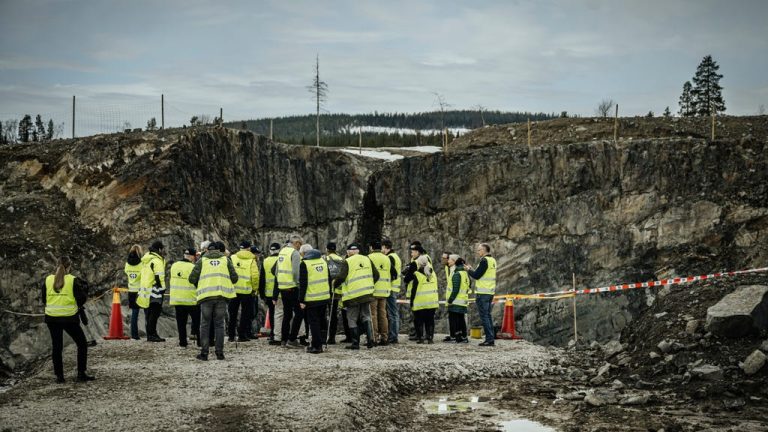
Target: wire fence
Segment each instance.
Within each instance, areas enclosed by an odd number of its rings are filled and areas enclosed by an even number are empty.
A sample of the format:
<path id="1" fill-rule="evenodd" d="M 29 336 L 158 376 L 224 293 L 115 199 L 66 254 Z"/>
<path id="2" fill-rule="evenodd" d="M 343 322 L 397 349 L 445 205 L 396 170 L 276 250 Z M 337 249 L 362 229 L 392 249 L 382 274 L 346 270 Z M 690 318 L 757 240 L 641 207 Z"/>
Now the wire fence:
<path id="1" fill-rule="evenodd" d="M 161 96 L 155 101 L 144 100 L 117 104 L 88 98 L 74 98 L 63 102 L 58 107 L 35 112 L 0 112 L 0 138 L 10 142 L 22 141 L 19 129 L 19 124 L 25 116 L 29 114 L 32 124 L 32 131 L 37 132 L 35 124 L 38 114 L 47 134 L 49 126 L 53 127 L 51 134 L 55 138 L 70 138 L 122 132 L 128 129 L 147 129 L 153 126 L 169 128 L 189 125 L 194 116 L 201 123 L 211 123 L 222 114 L 223 107 L 178 101 L 170 103 L 165 97 Z M 34 139 L 31 132 L 29 140 Z"/>

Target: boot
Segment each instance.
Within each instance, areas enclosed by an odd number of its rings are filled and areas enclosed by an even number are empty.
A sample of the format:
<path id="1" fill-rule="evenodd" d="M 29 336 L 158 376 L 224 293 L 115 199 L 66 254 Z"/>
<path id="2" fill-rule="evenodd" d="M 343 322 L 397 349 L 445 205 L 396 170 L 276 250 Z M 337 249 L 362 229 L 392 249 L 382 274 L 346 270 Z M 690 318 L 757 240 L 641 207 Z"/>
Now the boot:
<path id="1" fill-rule="evenodd" d="M 346 349 L 359 350 L 359 328 L 355 327 L 356 328 L 350 328 L 351 345 L 349 345 L 345 347 Z"/>
<path id="2" fill-rule="evenodd" d="M 372 327 L 371 322 L 366 322 L 364 323 L 365 327 L 367 340 L 366 348 L 370 349 L 374 347 L 374 343 Z"/>
<path id="3" fill-rule="evenodd" d="M 79 372 L 76 379 L 79 382 L 83 382 L 92 381 L 96 379 L 95 377 L 87 375 L 85 372 Z"/>

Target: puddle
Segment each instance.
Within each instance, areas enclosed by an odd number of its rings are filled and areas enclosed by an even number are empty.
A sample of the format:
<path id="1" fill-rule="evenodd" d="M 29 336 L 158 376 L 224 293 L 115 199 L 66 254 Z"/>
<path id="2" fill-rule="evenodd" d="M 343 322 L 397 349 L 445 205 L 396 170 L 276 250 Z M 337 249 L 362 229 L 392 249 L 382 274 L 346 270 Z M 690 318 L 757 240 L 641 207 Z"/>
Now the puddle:
<path id="1" fill-rule="evenodd" d="M 449 414 L 459 412 L 465 412 L 477 409 L 486 404 L 489 398 L 485 397 L 471 396 L 473 397 L 457 397 L 453 398 L 445 397 L 440 397 L 437 401 L 431 400 L 422 401 L 424 408 L 428 414 Z"/>
<path id="2" fill-rule="evenodd" d="M 500 431 L 513 432 L 554 432 L 557 430 L 543 425 L 537 422 L 532 421 L 523 419 L 517 419 L 515 420 L 504 421 L 499 423 Z"/>

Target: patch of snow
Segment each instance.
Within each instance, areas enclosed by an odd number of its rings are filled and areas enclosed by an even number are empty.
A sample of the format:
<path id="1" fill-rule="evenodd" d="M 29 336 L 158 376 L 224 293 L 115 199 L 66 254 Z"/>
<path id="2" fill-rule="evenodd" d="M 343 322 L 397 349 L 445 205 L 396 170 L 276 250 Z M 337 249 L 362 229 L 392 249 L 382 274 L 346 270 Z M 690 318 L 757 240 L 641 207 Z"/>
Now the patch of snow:
<path id="1" fill-rule="evenodd" d="M 391 161 L 402 159 L 405 157 L 401 155 L 396 155 L 391 153 L 387 151 L 373 150 L 368 149 L 360 151 L 359 149 L 351 148 L 345 148 L 340 150 L 355 155 L 362 156 L 372 158 L 381 159 Z"/>
<path id="2" fill-rule="evenodd" d="M 356 133 L 360 131 L 367 133 L 394 134 L 403 135 L 416 135 L 418 133 L 422 135 L 438 135 L 442 133 L 442 131 L 438 129 L 422 129 L 400 128 L 377 126 L 347 126 L 341 128 L 339 132 Z M 447 128 L 450 133 L 454 135 L 460 134 L 463 135 L 471 131 L 471 129 L 465 128 Z"/>

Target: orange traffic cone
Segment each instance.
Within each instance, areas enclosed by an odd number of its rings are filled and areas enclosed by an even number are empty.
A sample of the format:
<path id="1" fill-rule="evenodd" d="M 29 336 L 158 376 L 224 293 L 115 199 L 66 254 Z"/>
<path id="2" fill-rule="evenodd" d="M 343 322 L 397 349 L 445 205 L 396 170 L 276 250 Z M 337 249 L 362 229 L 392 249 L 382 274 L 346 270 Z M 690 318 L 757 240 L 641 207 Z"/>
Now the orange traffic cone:
<path id="1" fill-rule="evenodd" d="M 269 336 L 269 335 L 271 331 L 271 324 L 269 315 L 269 311 L 267 310 L 265 321 L 265 323 L 260 334 L 261 337 Z"/>
<path id="2" fill-rule="evenodd" d="M 508 299 L 505 304 L 502 327 L 500 332 L 496 335 L 498 339 L 523 339 L 515 334 L 515 329 L 514 306 L 512 300 Z"/>
<path id="3" fill-rule="evenodd" d="M 120 292 L 117 288 L 113 288 L 113 296 L 111 316 L 109 330 L 109 335 L 104 337 L 105 340 L 126 339 L 130 338 L 124 335 L 120 296 Z"/>

